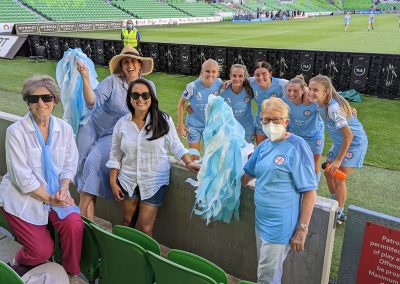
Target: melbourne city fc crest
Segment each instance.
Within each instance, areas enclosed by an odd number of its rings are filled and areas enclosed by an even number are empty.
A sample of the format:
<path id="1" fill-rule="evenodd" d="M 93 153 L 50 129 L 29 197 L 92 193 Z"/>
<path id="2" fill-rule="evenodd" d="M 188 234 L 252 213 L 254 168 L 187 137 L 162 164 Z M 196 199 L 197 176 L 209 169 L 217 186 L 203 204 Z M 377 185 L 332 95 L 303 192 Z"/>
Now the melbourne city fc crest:
<path id="1" fill-rule="evenodd" d="M 318 146 L 321 146 L 322 144 L 322 140 L 320 139 L 319 138 L 316 142 L 317 147 Z"/>
<path id="2" fill-rule="evenodd" d="M 282 155 L 278 155 L 274 157 L 274 164 L 278 166 L 281 165 L 283 165 L 285 162 L 285 157 Z"/>
<path id="3" fill-rule="evenodd" d="M 352 159 L 354 155 L 352 152 L 347 152 L 345 157 L 348 159 Z"/>
<path id="4" fill-rule="evenodd" d="M 245 97 L 244 101 L 245 103 L 249 103 L 251 99 L 249 97 Z"/>
<path id="5" fill-rule="evenodd" d="M 310 116 L 311 115 L 311 111 L 309 110 L 304 110 L 303 114 L 305 115 L 303 116 Z"/>

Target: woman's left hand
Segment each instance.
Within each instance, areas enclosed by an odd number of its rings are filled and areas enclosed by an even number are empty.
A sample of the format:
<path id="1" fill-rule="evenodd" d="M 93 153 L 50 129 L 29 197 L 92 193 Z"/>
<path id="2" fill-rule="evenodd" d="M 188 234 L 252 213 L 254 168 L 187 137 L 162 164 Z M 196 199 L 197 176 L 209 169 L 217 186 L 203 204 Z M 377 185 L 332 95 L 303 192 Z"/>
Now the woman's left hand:
<path id="1" fill-rule="evenodd" d="M 200 165 L 195 163 L 191 161 L 192 162 L 187 163 L 186 166 L 187 169 L 193 172 L 198 172 L 200 169 Z"/>
<path id="2" fill-rule="evenodd" d="M 306 238 L 308 233 L 308 229 L 305 229 L 297 228 L 291 240 L 290 244 L 292 249 L 299 252 L 304 250 L 304 246 Z"/>

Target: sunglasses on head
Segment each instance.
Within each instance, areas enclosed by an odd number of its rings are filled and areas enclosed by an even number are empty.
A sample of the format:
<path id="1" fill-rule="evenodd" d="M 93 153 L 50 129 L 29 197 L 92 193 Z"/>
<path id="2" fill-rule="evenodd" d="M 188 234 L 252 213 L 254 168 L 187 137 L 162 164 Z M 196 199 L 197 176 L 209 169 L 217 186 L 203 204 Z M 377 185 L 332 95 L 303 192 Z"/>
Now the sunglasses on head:
<path id="1" fill-rule="evenodd" d="M 40 99 L 44 102 L 52 102 L 54 98 L 54 96 L 50 94 L 44 94 L 42 95 L 30 95 L 26 96 L 26 101 L 29 103 L 38 103 L 39 99 Z"/>
<path id="2" fill-rule="evenodd" d="M 144 100 L 148 100 L 151 96 L 152 95 L 148 92 L 139 93 L 137 92 L 132 92 L 131 91 L 130 96 L 133 100 L 138 100 L 140 96 Z"/>

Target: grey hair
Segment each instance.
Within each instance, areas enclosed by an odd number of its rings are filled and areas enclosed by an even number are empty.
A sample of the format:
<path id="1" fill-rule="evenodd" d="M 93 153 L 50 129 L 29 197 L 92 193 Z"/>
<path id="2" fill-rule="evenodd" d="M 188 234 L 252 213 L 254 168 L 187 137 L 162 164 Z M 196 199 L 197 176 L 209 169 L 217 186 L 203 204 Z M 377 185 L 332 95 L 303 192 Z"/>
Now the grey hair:
<path id="1" fill-rule="evenodd" d="M 23 85 L 22 92 L 22 97 L 25 102 L 27 97 L 27 96 L 32 94 L 34 90 L 35 90 L 42 87 L 46 88 L 50 93 L 52 95 L 55 97 L 54 102 L 56 104 L 59 102 L 60 98 L 60 90 L 57 84 L 53 78 L 47 75 L 34 75 L 26 80 Z"/>

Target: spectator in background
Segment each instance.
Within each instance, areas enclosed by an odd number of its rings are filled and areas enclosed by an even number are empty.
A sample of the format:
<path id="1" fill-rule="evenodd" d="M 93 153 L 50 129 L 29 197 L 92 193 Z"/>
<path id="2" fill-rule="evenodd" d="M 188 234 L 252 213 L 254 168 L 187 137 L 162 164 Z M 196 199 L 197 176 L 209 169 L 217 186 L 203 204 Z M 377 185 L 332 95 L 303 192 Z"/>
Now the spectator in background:
<path id="1" fill-rule="evenodd" d="M 133 25 L 133 21 L 132 20 L 128 20 L 127 23 L 126 28 L 122 29 L 121 34 L 121 38 L 123 42 L 124 46 L 128 46 L 128 45 L 135 48 L 139 45 L 140 39 L 140 34 L 137 30 Z"/>

